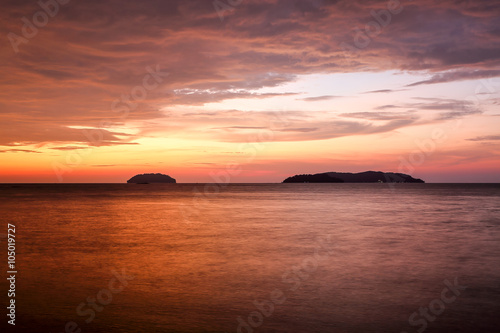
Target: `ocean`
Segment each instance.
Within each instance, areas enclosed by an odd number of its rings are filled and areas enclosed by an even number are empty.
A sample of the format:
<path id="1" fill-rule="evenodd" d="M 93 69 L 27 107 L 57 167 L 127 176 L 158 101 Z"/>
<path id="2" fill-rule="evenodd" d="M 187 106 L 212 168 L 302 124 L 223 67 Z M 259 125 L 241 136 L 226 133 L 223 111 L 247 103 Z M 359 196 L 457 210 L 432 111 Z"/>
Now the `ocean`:
<path id="1" fill-rule="evenodd" d="M 390 332 L 500 332 L 500 184 L 347 184 L 0 184 L 0 196 L 2 265 L 7 278 L 7 225 L 15 225 L 15 326 L 7 324 L 9 280 L 0 281 L 3 320 L 8 332 Z"/>

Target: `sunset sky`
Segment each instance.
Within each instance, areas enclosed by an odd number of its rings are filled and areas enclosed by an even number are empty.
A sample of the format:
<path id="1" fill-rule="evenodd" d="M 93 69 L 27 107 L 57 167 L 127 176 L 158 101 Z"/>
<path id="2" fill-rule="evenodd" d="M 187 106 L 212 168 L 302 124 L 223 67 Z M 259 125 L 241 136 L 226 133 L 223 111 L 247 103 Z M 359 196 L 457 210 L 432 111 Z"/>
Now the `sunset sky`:
<path id="1" fill-rule="evenodd" d="M 51 0 L 33 1 L 3 0 L 0 15 L 1 42 L 0 47 L 0 182 L 124 182 L 136 173 L 161 172 L 176 178 L 178 182 L 277 182 L 298 173 L 381 171 L 403 172 L 430 182 L 500 182 L 500 2 L 455 0 L 384 1 L 318 0 L 159 0 L 137 1 L 109 0 Z"/>

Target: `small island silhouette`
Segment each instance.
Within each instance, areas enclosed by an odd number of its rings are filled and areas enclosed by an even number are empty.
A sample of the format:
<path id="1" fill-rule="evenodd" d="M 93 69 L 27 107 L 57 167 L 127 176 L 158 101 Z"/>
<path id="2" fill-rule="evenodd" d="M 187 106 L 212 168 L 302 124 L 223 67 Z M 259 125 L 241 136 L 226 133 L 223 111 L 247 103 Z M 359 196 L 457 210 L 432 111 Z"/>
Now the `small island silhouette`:
<path id="1" fill-rule="evenodd" d="M 176 183 L 176 180 L 170 176 L 159 173 L 147 173 L 143 174 L 139 174 L 134 176 L 126 182 L 129 183 L 141 184 L 160 183 Z"/>
<path id="2" fill-rule="evenodd" d="M 347 173 L 331 172 L 315 174 L 306 174 L 296 175 L 287 178 L 281 183 L 424 183 L 426 182 L 420 179 L 416 179 L 411 176 L 406 174 L 389 172 L 371 171 L 365 171 L 367 172 L 355 173 Z"/>

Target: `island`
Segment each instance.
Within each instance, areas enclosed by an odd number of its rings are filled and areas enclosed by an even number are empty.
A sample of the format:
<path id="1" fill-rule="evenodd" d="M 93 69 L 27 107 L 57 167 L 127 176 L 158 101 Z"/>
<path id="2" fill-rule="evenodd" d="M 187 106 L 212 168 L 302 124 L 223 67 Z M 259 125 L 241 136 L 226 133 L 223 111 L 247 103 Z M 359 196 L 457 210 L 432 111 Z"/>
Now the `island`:
<path id="1" fill-rule="evenodd" d="M 141 184 L 160 183 L 176 183 L 176 180 L 170 176 L 159 173 L 147 173 L 143 174 L 139 174 L 134 176 L 126 182 L 129 183 Z"/>
<path id="2" fill-rule="evenodd" d="M 306 174 L 296 175 L 287 178 L 281 183 L 426 183 L 423 180 L 414 178 L 408 174 L 390 172 L 370 171 L 358 173 L 350 173 L 330 172 L 314 174 Z"/>

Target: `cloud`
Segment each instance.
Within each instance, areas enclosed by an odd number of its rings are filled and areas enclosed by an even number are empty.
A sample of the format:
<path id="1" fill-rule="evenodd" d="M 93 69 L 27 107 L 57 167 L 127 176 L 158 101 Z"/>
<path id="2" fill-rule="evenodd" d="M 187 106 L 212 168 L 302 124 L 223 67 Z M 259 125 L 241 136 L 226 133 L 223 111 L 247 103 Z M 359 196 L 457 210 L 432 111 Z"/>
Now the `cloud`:
<path id="1" fill-rule="evenodd" d="M 481 114 L 483 113 L 473 102 L 460 100 L 451 99 L 429 98 L 416 98 L 425 102 L 423 103 L 413 103 L 408 105 L 408 107 L 416 108 L 420 110 L 430 110 L 441 111 L 438 115 L 437 120 L 447 120 L 456 119 L 471 115 Z"/>
<path id="2" fill-rule="evenodd" d="M 500 140 L 500 135 L 490 135 L 486 136 L 481 136 L 473 138 L 467 139 L 469 141 L 496 141 Z"/>
<path id="3" fill-rule="evenodd" d="M 441 120 L 447 120 L 456 119 L 471 115 L 481 114 L 483 112 L 479 110 L 462 110 L 460 111 L 452 111 L 440 113 L 439 117 L 436 119 Z"/>
<path id="4" fill-rule="evenodd" d="M 168 124 L 157 123 L 148 128 L 144 128 L 142 135 L 154 136 L 184 137 L 187 132 L 190 139 L 230 142 L 253 142 L 258 141 L 262 142 L 273 141 L 305 141 L 322 140 L 355 135 L 367 135 L 387 132 L 416 124 L 416 117 L 398 117 L 382 119 L 382 123 L 376 123 L 364 120 L 346 120 L 331 112 L 319 111 L 310 112 L 298 111 L 271 111 L 265 112 L 232 110 L 213 112 L 209 115 L 190 112 L 176 111 L 170 110 L 168 116 Z"/>
<path id="5" fill-rule="evenodd" d="M 175 90 L 171 99 L 167 102 L 172 105 L 198 105 L 208 103 L 213 103 L 225 100 L 238 98 L 242 99 L 259 98 L 259 99 L 284 96 L 297 95 L 297 93 L 257 93 L 245 90 L 211 90 L 189 89 L 182 89 L 178 90 Z"/>
<path id="6" fill-rule="evenodd" d="M 0 150 L 0 153 L 7 153 L 11 152 L 15 153 L 19 152 L 28 153 L 41 153 L 41 152 L 33 150 L 23 149 L 8 149 L 4 150 Z"/>
<path id="7" fill-rule="evenodd" d="M 390 104 L 386 105 L 384 105 L 376 107 L 374 108 L 377 110 L 382 110 L 395 108 L 399 108 L 401 107 L 396 105 Z"/>
<path id="8" fill-rule="evenodd" d="M 343 114 L 343 116 L 366 117 L 369 119 L 377 120 L 377 118 L 388 117 L 400 117 L 409 116 L 419 111 L 438 111 L 436 119 L 437 121 L 456 119 L 471 115 L 482 114 L 483 112 L 473 103 L 475 102 L 454 99 L 432 98 L 417 97 L 413 99 L 420 101 L 420 102 L 405 103 L 400 105 L 385 105 L 374 108 L 376 110 L 381 110 L 397 108 L 412 109 L 406 113 L 384 112 L 374 112 L 352 113 Z M 414 118 L 417 115 L 413 115 Z"/>
<path id="9" fill-rule="evenodd" d="M 320 128 L 315 127 L 313 128 L 309 127 L 307 128 L 290 128 L 278 129 L 278 131 L 285 132 L 300 132 L 304 133 L 317 131 Z"/>
<path id="10" fill-rule="evenodd" d="M 224 127 L 215 127 L 211 129 L 219 129 L 238 130 L 242 130 L 247 129 L 251 130 L 260 129 L 266 129 L 266 127 L 250 126 L 228 126 Z"/>
<path id="11" fill-rule="evenodd" d="M 88 149 L 88 147 L 82 146 L 61 146 L 57 147 L 50 147 L 50 149 L 57 150 L 65 151 L 68 150 L 73 150 Z"/>
<path id="12" fill-rule="evenodd" d="M 322 101 L 326 100 L 330 100 L 332 99 L 342 97 L 340 96 L 328 95 L 324 95 L 322 96 L 308 97 L 300 99 L 299 100 L 310 102 Z"/>
<path id="13" fill-rule="evenodd" d="M 410 111 L 406 112 L 361 112 L 343 113 L 339 115 L 343 117 L 354 118 L 372 120 L 391 120 L 410 119 L 414 119 L 414 120 L 418 119 L 414 111 Z"/>
<path id="14" fill-rule="evenodd" d="M 384 89 L 380 89 L 382 90 L 377 90 L 364 92 L 364 94 L 379 93 L 388 93 L 393 92 L 398 90 Z"/>
<path id="15" fill-rule="evenodd" d="M 15 127 L 10 123 L 0 123 L 0 146 L 16 146 L 52 143 L 63 143 L 74 144 L 98 147 L 105 146 L 136 144 L 138 143 L 130 142 L 132 135 L 102 128 L 94 129 L 81 129 L 68 127 L 41 121 L 38 123 L 34 122 L 20 123 Z M 59 147 L 59 150 L 63 150 L 68 149 Z"/>
<path id="16" fill-rule="evenodd" d="M 0 46 L 0 145 L 54 143 L 73 145 L 87 145 L 81 131 L 66 126 L 98 127 L 103 120 L 116 124 L 141 127 L 144 122 L 164 118 L 163 108 L 186 105 L 198 105 L 238 98 L 270 98 L 295 94 L 261 92 L 293 82 L 300 76 L 311 74 L 394 71 L 424 71 L 433 75 L 430 79 L 414 83 L 410 86 L 486 77 L 497 74 L 500 63 L 500 36 L 498 29 L 499 1 L 458 1 L 454 0 L 405 2 L 402 12 L 392 16 L 391 22 L 364 47 L 351 54 L 346 54 L 340 45 L 344 42 L 354 46 L 357 28 L 362 29 L 374 19 L 369 13 L 387 8 L 387 1 L 267 0 L 243 1 L 233 10 L 226 12 L 222 23 L 211 1 L 193 0 L 147 0 L 143 1 L 89 0 L 84 2 L 72 1 L 61 7 L 59 13 L 28 42 L 19 44 L 19 52 L 15 53 L 8 38 L 3 38 Z M 33 1 L 6 1 L 0 13 L 0 30 L 21 35 L 22 17 L 30 17 L 41 8 Z M 170 74 L 144 96 L 139 95 L 149 68 L 157 66 Z M 102 145 L 132 144 L 131 139 L 114 133 L 111 126 L 104 129 Z M 368 131 L 376 127 L 364 127 L 358 123 L 340 123 L 331 123 L 333 132 L 346 125 L 354 131 Z M 319 128 L 314 133 L 322 137 L 329 137 L 324 126 L 296 124 L 295 128 Z M 333 95 L 303 98 L 310 102 L 330 99 Z M 366 93 L 391 93 L 392 89 L 380 89 Z M 116 101 L 124 98 L 127 104 L 121 103 L 119 109 L 113 106 Z M 455 117 L 460 115 L 448 113 L 443 118 Z M 472 114 L 472 109 L 460 114 Z M 131 98 L 134 91 L 138 99 Z"/>
<path id="17" fill-rule="evenodd" d="M 450 82 L 455 81 L 488 78 L 500 76 L 500 70 L 465 70 L 458 70 L 456 71 L 441 73 L 433 75 L 430 79 L 416 82 L 411 84 L 407 85 L 407 87 L 411 87 L 426 84 L 433 84 Z"/>

